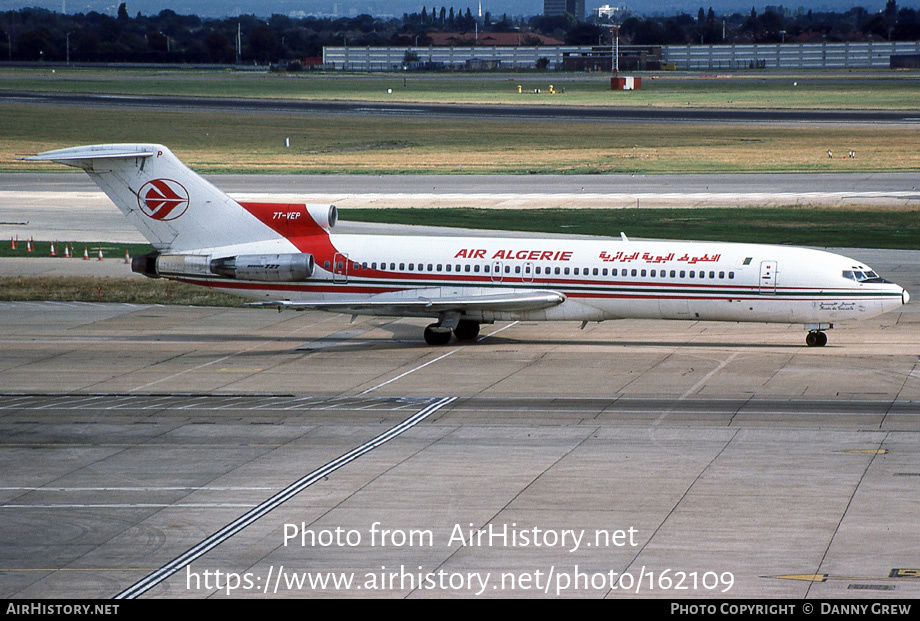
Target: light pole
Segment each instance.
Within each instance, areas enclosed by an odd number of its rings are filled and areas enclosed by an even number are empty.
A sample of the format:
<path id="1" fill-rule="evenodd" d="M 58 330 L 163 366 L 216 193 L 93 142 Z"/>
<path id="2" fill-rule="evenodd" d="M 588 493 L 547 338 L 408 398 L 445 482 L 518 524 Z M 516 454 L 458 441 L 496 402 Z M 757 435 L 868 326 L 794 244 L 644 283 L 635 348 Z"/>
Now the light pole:
<path id="1" fill-rule="evenodd" d="M 611 26 L 612 34 L 612 71 L 614 77 L 618 75 L 619 67 L 619 46 L 618 39 L 619 25 L 614 24 Z"/>
<path id="2" fill-rule="evenodd" d="M 66 65 L 70 67 L 70 48 L 69 39 L 72 32 L 67 32 L 66 35 Z"/>

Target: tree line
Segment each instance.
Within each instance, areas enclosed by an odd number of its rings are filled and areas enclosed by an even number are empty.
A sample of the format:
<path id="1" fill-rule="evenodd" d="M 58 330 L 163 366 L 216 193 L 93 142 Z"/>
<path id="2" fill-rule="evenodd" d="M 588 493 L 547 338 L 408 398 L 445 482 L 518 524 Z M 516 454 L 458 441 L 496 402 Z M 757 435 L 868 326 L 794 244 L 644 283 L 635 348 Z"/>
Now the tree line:
<path id="1" fill-rule="evenodd" d="M 266 18 L 250 15 L 222 18 L 203 18 L 164 10 L 155 15 L 129 14 L 126 3 L 120 4 L 115 17 L 97 12 L 62 14 L 34 7 L 0 13 L 0 61 L 205 63 L 232 64 L 301 63 L 304 59 L 321 57 L 323 46 L 410 46 L 431 44 L 430 32 L 515 32 L 545 34 L 571 45 L 608 45 L 611 39 L 611 24 L 578 22 L 572 15 L 521 17 L 474 17 L 470 8 L 430 6 L 398 18 L 383 19 L 368 15 L 346 18 L 273 16 Z M 618 15 L 620 43 L 646 45 L 818 41 L 920 40 L 920 16 L 916 10 L 898 7 L 895 0 L 888 0 L 885 11 L 873 13 L 858 7 L 842 12 L 789 11 L 781 6 L 741 13 L 720 15 L 701 7 L 695 16 L 683 13 L 667 16 Z"/>

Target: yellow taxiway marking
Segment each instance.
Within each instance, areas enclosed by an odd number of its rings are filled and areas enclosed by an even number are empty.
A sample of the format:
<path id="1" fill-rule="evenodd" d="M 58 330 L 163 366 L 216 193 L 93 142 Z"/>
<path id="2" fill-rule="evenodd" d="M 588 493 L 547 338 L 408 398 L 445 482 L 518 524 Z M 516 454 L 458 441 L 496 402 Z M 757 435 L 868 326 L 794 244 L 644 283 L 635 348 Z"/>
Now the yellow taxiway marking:
<path id="1" fill-rule="evenodd" d="M 883 577 L 876 577 L 834 576 L 827 574 L 793 574 L 785 575 L 763 576 L 769 578 L 804 581 L 811 582 L 825 582 L 831 580 L 858 581 L 881 581 L 904 580 L 916 580 L 920 579 L 920 573 L 916 570 L 893 569 L 890 575 Z"/>

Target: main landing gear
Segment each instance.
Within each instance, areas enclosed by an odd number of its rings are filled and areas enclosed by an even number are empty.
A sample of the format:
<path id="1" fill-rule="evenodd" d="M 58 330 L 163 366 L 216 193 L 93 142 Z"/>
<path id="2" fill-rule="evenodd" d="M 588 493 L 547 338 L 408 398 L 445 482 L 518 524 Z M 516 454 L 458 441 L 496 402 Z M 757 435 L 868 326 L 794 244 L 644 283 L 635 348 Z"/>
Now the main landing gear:
<path id="1" fill-rule="evenodd" d="M 445 345 L 450 341 L 451 333 L 455 335 L 459 341 L 470 341 L 474 340 L 478 337 L 480 330 L 480 325 L 478 321 L 464 320 L 459 320 L 453 328 L 449 327 L 449 322 L 444 321 L 428 325 L 424 331 L 424 340 L 430 345 Z"/>
<path id="2" fill-rule="evenodd" d="M 805 340 L 808 347 L 824 347 L 827 343 L 827 336 L 825 332 L 817 330 L 815 330 L 808 333 Z"/>

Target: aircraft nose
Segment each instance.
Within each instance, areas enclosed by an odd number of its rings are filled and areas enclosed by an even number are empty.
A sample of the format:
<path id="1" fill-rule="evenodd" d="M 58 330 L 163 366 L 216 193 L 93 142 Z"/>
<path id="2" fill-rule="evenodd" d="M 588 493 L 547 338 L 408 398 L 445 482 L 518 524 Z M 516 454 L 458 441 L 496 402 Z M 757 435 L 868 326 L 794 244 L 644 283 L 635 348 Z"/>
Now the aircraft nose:
<path id="1" fill-rule="evenodd" d="M 910 296 L 906 289 L 902 289 L 902 304 L 906 304 L 910 301 Z"/>

